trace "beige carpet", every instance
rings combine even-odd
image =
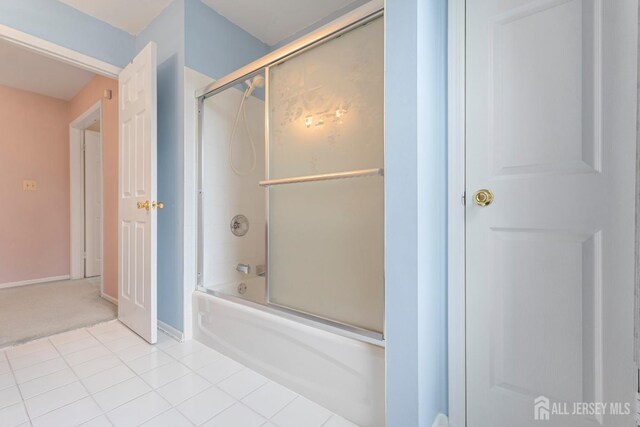
[[[110,320],[117,317],[117,307],[113,304],[100,297],[100,277],[87,279],[59,281],[4,289],[0,289],[0,348]]]

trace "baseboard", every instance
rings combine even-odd
[[[70,276],[68,274],[63,276],[57,276],[21,281],[2,283],[0,283],[0,289],[29,285],[42,283],[60,281],[65,280],[69,280]]]
[[[118,300],[108,295],[103,292],[101,292],[101,297],[106,300],[112,303],[117,306],[118,304]]]
[[[185,341],[183,332],[178,330],[171,326],[159,320],[157,322],[157,327],[161,330],[180,342],[184,342]]]
[[[180,342],[185,342],[184,333],[167,324],[163,322],[158,320],[157,323],[157,328],[169,335],[173,338]],[[118,300],[104,293],[101,293],[101,297],[117,306],[118,304]]]

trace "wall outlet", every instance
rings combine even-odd
[[[36,191],[37,189],[37,181],[33,180],[23,180],[23,191]]]

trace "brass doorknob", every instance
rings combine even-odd
[[[485,189],[481,189],[474,194],[473,199],[476,204],[482,207],[488,206],[489,205],[493,202],[494,198],[494,197],[493,193],[489,190]]]
[[[148,201],[142,202],[137,202],[137,205],[138,209],[146,209],[147,211],[151,209],[163,209],[164,207],[164,203],[162,202],[157,202],[155,201],[151,202],[147,200]]]

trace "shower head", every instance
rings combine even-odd
[[[261,75],[257,75],[251,79],[246,80],[244,84],[247,84],[248,88],[245,93],[245,97],[248,98],[256,88],[261,87],[263,87],[265,83],[265,78]]]
[[[265,83],[265,78],[261,75],[257,75],[253,78],[252,83],[252,85],[255,87],[263,87]]]

